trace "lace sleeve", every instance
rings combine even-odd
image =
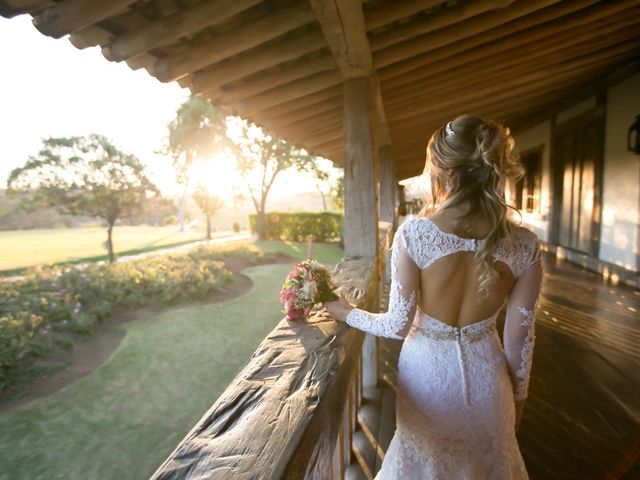
[[[405,233],[405,223],[398,228],[393,241],[391,256],[391,279],[389,305],[387,313],[371,313],[357,308],[352,310],[347,316],[346,321],[349,325],[377,336],[395,339],[404,339],[409,332],[416,309],[417,296],[419,292],[419,269],[409,253]]]
[[[539,246],[537,241],[527,262],[526,269],[522,275],[518,277],[509,295],[503,335],[505,352],[514,388],[515,401],[523,400],[527,397],[535,340],[535,311],[540,289],[542,277],[542,266]]]

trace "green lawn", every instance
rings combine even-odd
[[[255,285],[247,294],[223,303],[175,308],[150,318],[124,325],[127,333],[122,343],[107,363],[88,376],[52,395],[0,416],[0,479],[139,479],[148,478],[245,365],[260,342],[282,317],[277,294],[291,265],[256,266],[245,270]],[[336,245],[320,245],[315,246],[315,257],[330,267],[340,259],[342,252]],[[282,250],[303,258],[306,252],[305,245],[276,242],[258,242],[259,247],[267,251]]]
[[[42,264],[57,263],[87,259],[97,260],[106,258],[107,253],[103,245],[107,237],[106,228],[94,227],[61,229],[45,229],[0,231],[0,271],[12,270]],[[154,227],[150,226],[116,226],[114,230],[113,238],[116,254],[137,253],[171,245],[176,245],[203,239],[205,232],[195,231],[179,232],[177,226]]]

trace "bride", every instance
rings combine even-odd
[[[404,340],[399,358],[396,406],[396,430],[376,479],[384,480],[437,479],[528,479],[516,436],[527,394],[534,344],[534,314],[542,276],[540,250],[536,235],[510,221],[504,195],[505,181],[522,177],[514,140],[507,127],[472,115],[462,115],[436,131],[428,142],[426,168],[431,178],[433,208],[403,223],[396,232],[391,252],[392,274],[388,313],[371,313],[354,307],[344,298],[324,304],[331,315],[353,327],[378,336]],[[506,298],[507,304],[502,346],[496,327],[496,319]]]

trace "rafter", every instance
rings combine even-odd
[[[211,26],[224,24],[228,19],[261,2],[263,0],[217,0],[204,2],[151,22],[139,29],[115,37],[111,43],[103,48],[103,53],[106,57],[115,61],[121,61],[158,47],[166,46],[185,36]]]
[[[156,65],[156,77],[162,81],[167,82],[171,81],[237,54],[248,50],[312,22],[314,17],[309,6],[301,2],[295,2],[287,7],[277,10],[273,14],[265,16],[218,35],[211,39],[184,48],[183,52],[171,55],[158,61]]]

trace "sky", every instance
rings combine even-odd
[[[0,63],[3,69],[0,81],[0,189],[6,188],[7,177],[12,169],[24,164],[29,156],[38,153],[42,139],[49,136],[72,136],[98,133],[107,137],[121,150],[135,155],[148,166],[147,172],[165,194],[175,194],[169,159],[154,152],[162,147],[167,130],[166,125],[172,120],[179,105],[188,98],[189,92],[176,83],[164,84],[149,75],[144,69],[133,71],[126,64],[106,61],[98,47],[78,50],[65,38],[56,40],[43,35],[32,25],[30,16],[23,15],[12,19],[0,18]],[[316,191],[311,176],[284,171],[274,184],[273,196],[305,191]],[[211,179],[229,179],[235,172],[226,165],[221,165],[223,171],[217,171]],[[224,197],[232,196],[231,186],[216,184],[214,189],[230,189],[220,194]]]

